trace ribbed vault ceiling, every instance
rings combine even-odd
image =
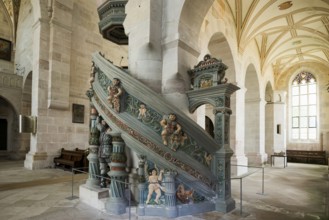
[[[1,0],[3,3],[11,19],[11,21],[15,30],[16,30],[17,26],[19,11],[20,4],[21,0]]]
[[[305,63],[313,63],[316,65],[323,64],[329,67],[329,0],[295,0],[289,1],[267,0],[224,0],[231,14],[236,26],[239,49],[242,53],[246,49],[249,44],[255,43],[260,57],[261,67],[263,71],[272,66],[275,76],[296,65],[302,66]],[[222,0],[217,1],[222,2]]]
[[[229,11],[235,23],[239,50],[242,52],[251,44],[255,43],[260,57],[261,67],[263,71],[272,66],[275,76],[296,65],[302,65],[305,63],[323,64],[329,67],[329,0],[293,0],[289,1],[271,0],[217,0],[221,6],[225,2],[226,11]],[[1,0],[5,5],[12,20],[15,29],[17,24],[20,0]]]

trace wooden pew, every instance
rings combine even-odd
[[[85,150],[79,150],[78,148],[75,150],[66,150],[63,148],[62,147],[61,152],[59,157],[55,157],[54,160],[55,168],[58,167],[68,168],[70,169],[75,168],[79,168],[84,166],[84,164],[86,157]]]
[[[86,168],[85,171],[88,171],[89,163],[89,159],[88,161],[87,157],[89,153],[89,149],[85,150],[77,148],[74,150],[82,154],[83,154],[83,160],[82,167]]]
[[[326,151],[315,151],[297,150],[287,150],[286,153],[288,162],[304,163],[315,164],[319,164],[326,165],[327,163]]]

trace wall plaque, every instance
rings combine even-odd
[[[74,104],[72,104],[72,123],[84,123],[84,105]]]

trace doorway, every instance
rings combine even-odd
[[[8,124],[6,119],[0,119],[0,151],[7,151],[7,132],[8,128],[7,126]]]
[[[214,125],[210,118],[207,116],[205,116],[205,129],[208,134],[212,137],[214,138]]]

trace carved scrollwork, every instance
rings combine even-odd
[[[107,93],[107,89],[108,87],[111,83],[112,82],[103,72],[99,71],[98,72],[98,80],[103,90]]]
[[[91,88],[86,91],[86,95],[89,99],[91,102],[91,99],[94,95],[94,90]]]
[[[138,119],[139,120],[144,124],[148,126],[153,129],[153,130],[159,134],[161,134],[161,126],[159,122],[162,118],[162,116],[151,108],[134,97],[128,94],[127,96],[126,103],[127,109],[126,107],[126,112],[127,112]],[[146,110],[141,110],[143,104],[145,109]]]

